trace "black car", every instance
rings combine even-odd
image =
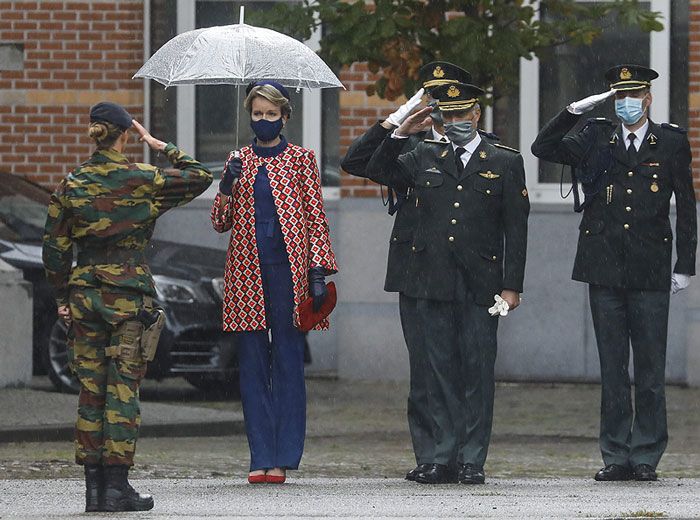
[[[147,377],[159,379],[171,376],[182,376],[193,385],[207,392],[223,395],[235,395],[238,391],[235,335],[221,332],[221,307],[223,283],[221,276],[225,262],[225,251],[209,248],[153,240],[146,252],[149,264],[153,273],[157,291],[157,303],[166,311],[166,323],[154,361],[149,363]],[[58,390],[76,392],[79,387],[69,368],[66,344],[66,326],[57,317],[55,301],[45,278],[41,255],[42,239],[50,194],[41,187],[17,176],[0,173],[0,258],[23,272],[25,279],[33,284],[33,316],[34,374],[47,374]]]

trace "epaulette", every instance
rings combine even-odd
[[[479,134],[482,136],[492,140],[499,141],[500,141],[500,139],[496,134],[489,132],[484,131],[482,130],[478,130]]]
[[[592,124],[605,124],[609,126],[614,127],[615,123],[608,119],[603,117],[598,117],[596,118],[591,118],[587,120],[587,125]]]
[[[447,144],[450,142],[448,141],[447,141],[432,139],[427,138],[422,141],[426,143],[439,144]]]
[[[507,150],[508,150],[515,153],[520,153],[520,151],[518,150],[505,145],[503,145],[499,143],[493,143],[492,142],[493,146]]]
[[[684,128],[679,126],[679,125],[672,123],[662,123],[660,126],[665,129],[666,129],[679,133],[686,134],[687,130]]]

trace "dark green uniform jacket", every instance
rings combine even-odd
[[[151,165],[130,162],[124,155],[112,149],[98,150],[86,161],[63,179],[53,194],[49,206],[43,246],[43,259],[48,281],[54,288],[58,305],[67,305],[69,287],[99,287],[103,285],[126,289],[154,296],[156,291],[143,253],[153,232],[157,218],[170,209],[187,203],[203,192],[212,182],[212,174],[197,161],[169,143],[164,151],[176,170],[166,171]],[[74,244],[78,253],[77,265],[72,269]]]
[[[650,121],[640,149],[630,162],[623,142],[621,126],[606,120],[591,120],[581,132],[567,135],[581,117],[564,110],[542,129],[532,147],[532,152],[541,159],[573,166],[583,170],[578,175],[595,178],[601,189],[586,204],[581,222],[573,279],[596,285],[630,289],[669,290],[671,281],[672,233],[669,216],[671,194],[675,194],[677,213],[676,233],[677,261],[673,272],[691,275],[695,274],[695,259],[697,239],[696,208],[692,179],[690,146],[684,131],[671,125],[659,125]]]
[[[392,186],[392,189],[405,198],[401,203],[395,217],[394,225],[391,234],[384,290],[388,292],[403,292],[407,277],[407,260],[410,255],[414,230],[418,221],[418,213],[413,192],[403,182],[401,186]],[[384,139],[392,131],[386,129],[378,122],[365,133],[351,144],[341,164],[343,170],[354,176],[367,178],[367,165],[371,156]],[[407,152],[414,148],[421,139],[416,137],[404,141],[403,151]]]
[[[403,292],[410,297],[450,301],[456,298],[454,282],[458,269],[462,269],[476,302],[481,305],[493,305],[494,295],[507,288],[522,293],[526,252],[529,205],[522,158],[517,151],[482,140],[463,172],[458,171],[452,144],[425,139],[409,152],[399,156],[406,141],[387,137],[373,155],[367,167],[367,176],[380,183],[395,186],[408,185],[415,191],[413,204],[418,210],[418,221],[411,244],[411,254],[407,261],[407,276]]]

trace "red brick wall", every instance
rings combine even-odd
[[[24,44],[24,69],[16,71],[0,70],[0,170],[22,175],[48,186],[53,186],[71,168],[85,160],[93,150],[93,143],[87,136],[89,106],[103,100],[121,103],[138,119],[143,115],[143,83],[130,78],[143,62],[143,0],[119,0],[110,2],[38,1],[0,1],[0,42]],[[142,147],[134,142],[126,152],[135,160],[142,160]]]
[[[380,99],[376,96],[368,97],[365,92],[365,88],[374,82],[376,78],[367,68],[366,64],[356,64],[341,73],[340,78],[348,90],[340,92],[340,151],[342,157],[353,140],[361,135],[371,126],[379,120],[383,119],[405,100],[401,99],[393,102]],[[341,176],[341,197],[378,197],[380,193],[379,186],[371,181],[351,176],[343,172]]]
[[[696,198],[700,199],[700,0],[690,0],[689,5],[690,14],[689,29],[689,89],[688,116],[689,136],[694,159],[693,163]]]

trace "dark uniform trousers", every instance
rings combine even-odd
[[[433,421],[428,401],[428,360],[425,347],[425,330],[420,324],[418,310],[419,300],[405,294],[403,290],[407,276],[406,267],[411,254],[411,247],[418,215],[413,192],[405,186],[392,186],[393,192],[397,194],[399,203],[394,206],[397,210],[389,244],[389,251],[384,289],[389,292],[399,292],[399,309],[401,326],[409,357],[409,392],[407,402],[407,420],[412,441],[412,445],[417,464],[431,463],[433,459],[433,442],[432,437]],[[355,176],[367,178],[366,167],[370,158],[390,131],[377,123],[351,144],[341,164],[343,170]],[[411,138],[404,146],[405,151],[412,149],[420,140]]]
[[[367,167],[367,177],[386,185],[410,187],[413,191],[412,206],[417,209],[418,219],[411,237],[411,253],[407,256],[403,295],[415,300],[415,321],[423,335],[422,349],[427,359],[427,372],[422,374],[427,394],[427,406],[432,426],[432,459],[427,461],[451,466],[458,462],[484,466],[491,432],[494,388],[494,370],[498,318],[490,316],[487,309],[505,287],[522,293],[529,205],[521,157],[515,151],[494,146],[482,139],[464,171],[458,171],[451,144],[425,140],[407,153],[399,156],[404,143],[387,137],[373,155]]]
[[[568,133],[581,118],[564,110],[543,128],[532,146],[533,153],[543,159],[573,166],[582,183],[586,197],[572,279],[588,283],[591,309],[600,361],[602,390],[601,407],[600,447],[605,464],[635,465],[644,464],[656,467],[667,445],[665,391],[665,366],[671,274],[672,235],[669,216],[671,194],[675,194],[677,215],[676,240],[678,259],[673,272],[694,275],[696,242],[696,207],[690,166],[691,156],[688,141],[683,131],[670,125],[650,122],[646,135],[641,137],[640,151],[629,153],[623,143],[621,127],[603,119],[590,120],[579,133]],[[634,354],[635,399],[633,413],[630,382],[628,370],[630,343]]]

